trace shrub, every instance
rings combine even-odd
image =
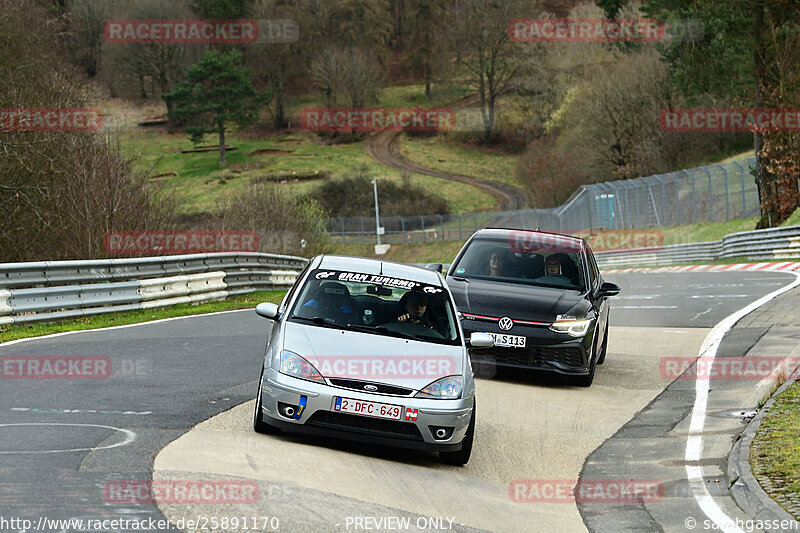
[[[311,195],[330,216],[344,217],[361,216],[374,216],[375,202],[371,175],[365,166],[355,170],[354,175],[340,180],[328,181]],[[404,175],[402,183],[378,179],[378,198],[381,217],[440,214],[448,214],[450,210],[445,198],[430,194],[421,187],[412,183],[410,176]]]

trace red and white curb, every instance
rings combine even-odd
[[[713,272],[754,271],[792,271],[800,269],[800,262],[763,262],[761,263],[745,263],[721,265],[692,265],[661,267],[641,267],[618,269],[603,270],[601,274],[651,272],[651,273],[674,272]]]

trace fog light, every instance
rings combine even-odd
[[[436,440],[448,440],[452,435],[454,431],[454,427],[429,426],[430,431]]]
[[[294,418],[295,414],[297,410],[297,406],[286,404],[279,402],[278,405],[278,410],[281,415],[285,417],[290,419]]]

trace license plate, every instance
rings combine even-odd
[[[502,334],[490,333],[493,337],[495,341],[495,346],[522,348],[526,346],[526,336],[519,336]]]
[[[371,417],[396,420],[401,419],[403,409],[401,406],[337,397],[335,397],[334,411]]]

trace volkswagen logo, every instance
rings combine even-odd
[[[513,329],[512,328],[514,324],[512,320],[508,317],[503,317],[498,321],[498,325],[501,330],[507,331],[511,329]]]
[[[363,389],[367,391],[374,392],[378,390],[378,387],[374,385],[368,384],[363,386]]]

